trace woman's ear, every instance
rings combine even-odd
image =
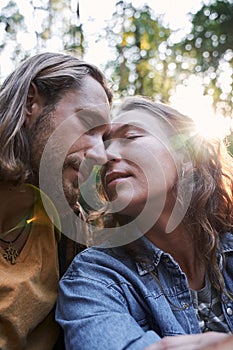
[[[25,120],[25,124],[28,128],[29,127],[34,124],[34,123],[38,116],[42,113],[44,105],[43,103],[43,99],[41,97],[38,92],[37,86],[32,82],[30,85],[28,93],[26,105],[26,109],[25,114],[26,112]]]

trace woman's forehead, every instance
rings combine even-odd
[[[149,112],[140,110],[132,110],[130,111],[125,111],[119,114],[112,120],[110,133],[113,134],[123,131],[138,128],[136,129],[141,129],[152,134],[157,135],[162,132],[161,123],[161,121],[155,116],[150,114]]]
[[[155,117],[151,115],[148,111],[144,111],[139,109],[136,109],[128,111],[123,111],[116,116],[113,120],[113,124],[115,122],[124,124],[128,123],[132,123],[137,122],[141,124],[141,125],[146,124],[144,125],[148,124],[149,121],[152,121],[156,119]]]

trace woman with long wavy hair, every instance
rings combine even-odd
[[[61,281],[57,315],[57,319],[64,329],[67,349],[76,349],[77,344],[81,349],[127,349],[140,350],[154,343],[154,349],[160,349],[164,337],[182,335],[194,335],[212,331],[212,337],[204,335],[204,345],[209,345],[219,337],[228,336],[233,330],[233,236],[231,232],[233,223],[233,161],[223,140],[203,137],[199,134],[193,120],[170,107],[141,97],[128,98],[121,106],[106,141],[106,149],[108,160],[101,172],[102,190],[105,200],[105,207],[103,211],[91,215],[98,223],[102,222],[102,229],[97,231],[92,224],[92,239],[96,246],[88,249],[78,255]],[[202,342],[192,343],[191,338],[185,342],[185,349],[199,349]]]

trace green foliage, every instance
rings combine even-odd
[[[135,8],[133,5],[120,0],[116,5],[116,9],[109,24],[105,29],[105,35],[110,46],[114,50],[115,59],[106,64],[105,70],[111,76],[116,97],[138,94],[155,98],[167,103],[172,90],[175,86],[175,65],[172,58],[172,53],[168,45],[169,38],[171,33],[170,29],[163,26],[159,18],[155,18],[151,9],[146,4],[141,8]]]
[[[208,70],[210,63],[216,70],[219,64],[219,60],[224,57],[227,51],[232,49],[233,41],[233,3],[223,0],[219,0],[209,6],[205,5],[195,14],[192,21],[193,27],[191,34],[188,37],[187,41],[194,51],[197,58],[197,64],[199,64],[202,71]]]
[[[17,42],[17,33],[21,27],[24,31],[26,27],[24,19],[24,16],[21,15],[15,2],[13,1],[9,1],[7,5],[3,8],[0,14],[0,27],[3,31],[3,36],[4,38],[0,46],[0,53],[1,53],[9,42],[9,40],[14,40],[15,44],[15,48],[12,56],[12,60],[16,60],[19,55],[22,59],[25,58],[25,55],[20,54],[22,47],[23,46],[18,43]]]
[[[233,95],[232,91],[233,85],[233,2],[225,0],[217,0],[208,5],[204,5],[196,14],[192,15],[192,29],[190,34],[186,37],[184,41],[178,44],[174,48],[177,52],[182,54],[183,58],[179,69],[183,70],[182,64],[186,62],[186,72],[189,76],[190,72],[202,75],[206,87],[205,92],[213,97],[214,107],[222,113],[228,115],[232,112],[233,104]]]
[[[4,29],[6,33],[14,34],[14,36],[17,32],[18,26],[20,26],[20,25],[25,27],[24,21],[24,17],[20,14],[17,6],[15,2],[13,1],[9,1],[9,2],[3,9],[0,15],[0,22],[2,25],[3,23],[5,28]]]
[[[127,95],[141,94],[163,102],[168,102],[177,85],[184,82],[193,74],[201,76],[205,87],[205,93],[212,97],[214,106],[218,112],[228,115],[232,113],[233,103],[233,0],[211,0],[210,5],[204,4],[198,12],[190,15],[191,31],[182,42],[176,44],[172,41],[173,31],[163,24],[163,16],[155,16],[151,8],[146,5],[137,8],[128,1],[118,1],[110,23],[106,28],[101,38],[107,41],[115,57],[102,68],[112,80],[115,98]],[[10,60],[16,65],[28,56],[45,49],[65,50],[73,53],[82,58],[85,54],[86,44],[83,28],[77,17],[78,11],[71,8],[71,0],[32,0],[26,4],[31,11],[32,18],[43,18],[33,33],[28,27],[14,0],[10,0],[0,12],[0,28],[4,34],[3,40],[0,44],[0,53],[7,51]],[[24,43],[18,40],[20,33],[27,33],[34,37],[34,46],[26,49]]]
[[[100,167],[98,166],[94,166],[94,167],[91,174],[89,178],[85,183],[81,185],[80,190],[80,195],[79,202],[84,210],[88,212],[91,210],[97,210],[103,207],[103,204],[99,195],[99,188],[101,180],[100,179]]]
[[[228,147],[229,152],[233,157],[233,133],[227,137]]]
[[[66,39],[66,40],[64,43],[64,49],[67,51],[75,53],[80,57],[81,57],[84,55],[85,51],[85,47],[84,36],[83,32],[82,25],[76,26],[78,25],[70,25],[68,28],[67,32],[65,33]]]
[[[123,1],[118,1],[115,11],[109,24],[105,29],[104,35],[112,49],[114,58],[106,64],[105,71],[112,79],[116,98],[128,95],[141,94],[167,103],[177,84],[184,84],[191,74],[199,75],[202,79],[206,94],[211,96],[216,111],[222,114],[231,115],[233,107],[233,9],[233,0],[212,0],[209,5],[204,4],[196,14],[190,14],[191,18],[192,30],[181,43],[172,42],[172,30],[163,25],[163,18],[159,16],[155,17],[152,10],[146,5],[137,9],[130,3]]]
[[[78,24],[77,12],[71,8],[71,1],[61,0],[34,1],[32,0],[24,4],[30,14],[32,22],[35,17],[36,23],[34,31],[29,28],[24,16],[21,14],[16,2],[12,0],[0,10],[0,30],[4,31],[3,41],[0,45],[0,54],[6,50],[11,53],[9,59],[15,67],[21,61],[29,56],[47,48],[49,50],[61,50],[71,52],[82,58],[85,52],[85,44],[82,26]],[[24,41],[19,39],[21,34],[28,35]],[[25,45],[27,38],[31,45]]]

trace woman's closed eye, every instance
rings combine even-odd
[[[144,136],[143,134],[139,133],[127,133],[125,136],[126,139],[130,140],[134,140]]]

